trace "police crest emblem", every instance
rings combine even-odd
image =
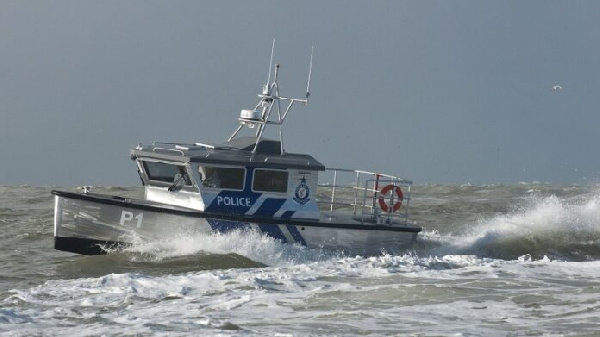
[[[300,182],[300,184],[296,187],[295,192],[295,194],[293,200],[298,204],[303,205],[307,203],[310,199],[309,197],[310,195],[310,190],[307,184],[306,185],[306,181],[305,177],[303,177]]]

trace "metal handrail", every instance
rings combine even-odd
[[[373,223],[395,225],[408,223],[410,198],[410,189],[413,182],[396,176],[360,170],[333,168],[327,168],[324,175],[320,175],[320,180],[318,185],[320,194],[324,196],[316,201],[320,206],[328,208],[330,216],[335,216],[339,209],[345,209],[347,214],[350,210],[354,218],[364,223]],[[389,207],[385,213],[378,204],[381,197],[381,187],[389,185],[401,188],[403,195],[402,206],[396,211],[393,206],[398,200],[393,192],[383,200]],[[326,179],[326,175],[330,177],[330,181]]]

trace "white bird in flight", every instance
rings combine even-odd
[[[563,89],[562,86],[558,85],[554,85],[552,88],[552,89],[554,92],[561,91]]]

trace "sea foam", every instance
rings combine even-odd
[[[158,261],[180,256],[217,255],[236,254],[267,266],[287,266],[304,262],[317,261],[335,256],[337,252],[328,252],[321,249],[309,249],[298,244],[285,244],[278,240],[252,230],[246,229],[232,231],[225,233],[206,233],[182,234],[160,240],[137,243],[124,251],[139,254],[147,259]]]
[[[571,260],[590,260],[600,258],[600,194],[594,193],[583,198],[571,199],[558,197],[554,195],[544,197],[533,195],[525,200],[512,212],[481,220],[471,226],[471,230],[461,235],[445,237],[446,250],[454,249],[462,253],[476,254],[483,256],[513,259],[521,255],[530,254],[540,259],[545,255]]]

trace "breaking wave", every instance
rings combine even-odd
[[[561,198],[554,195],[543,197],[533,195],[525,200],[516,210],[486,219],[482,219],[471,225],[462,233],[451,235],[441,235],[436,231],[425,231],[418,246],[419,254],[429,253],[434,255],[447,254],[474,254],[485,257],[508,259],[514,259],[527,254],[537,258],[548,256],[552,258],[573,261],[600,260],[600,193],[594,195],[573,199]]]

